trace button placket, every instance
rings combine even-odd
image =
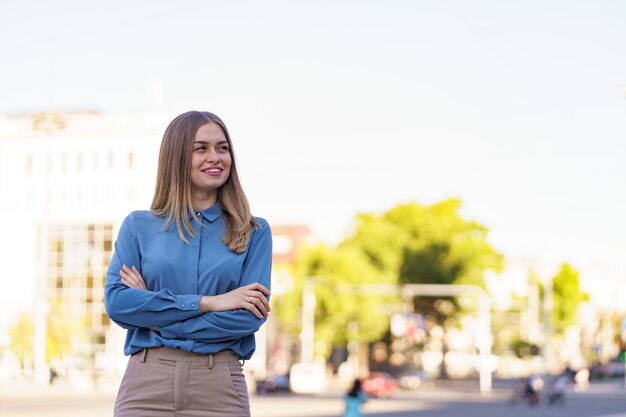
[[[198,270],[200,250],[200,245],[203,229],[202,225],[195,224],[192,226],[196,229],[197,236],[190,240],[190,247],[187,267],[186,288],[189,294],[195,294],[198,290],[197,279],[198,281]]]

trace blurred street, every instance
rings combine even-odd
[[[534,407],[523,404],[512,405],[509,401],[510,393],[505,383],[495,383],[493,393],[483,397],[477,391],[475,382],[451,381],[415,392],[400,392],[389,399],[370,399],[364,406],[365,415],[381,417],[406,417],[413,416],[450,417],[462,415],[466,417],[500,416],[515,417],[535,416],[600,417],[626,417],[626,394],[620,381],[592,384],[588,391],[582,392],[567,391],[566,403],[562,406],[547,407],[545,401]],[[16,395],[0,395],[0,417],[81,417],[85,416],[96,417],[111,416],[114,399],[114,394],[79,394],[71,395],[59,393],[38,395],[24,393]],[[306,396],[290,394],[264,395],[253,395],[251,399],[253,417],[321,417],[340,416],[342,412],[342,402],[340,393],[318,396]]]

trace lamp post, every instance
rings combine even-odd
[[[314,348],[315,340],[314,336],[315,314],[315,309],[316,299],[314,289],[315,284],[312,278],[306,278],[304,282],[302,297],[302,327],[300,336],[301,350],[301,363],[314,363]]]
[[[544,372],[549,375],[553,360],[552,343],[552,322],[553,300],[553,284],[552,279],[547,279],[544,284],[543,310],[544,332],[544,336],[542,354],[544,362]]]
[[[491,301],[488,294],[478,286],[472,285],[440,284],[406,284],[402,285],[384,284],[365,284],[363,285],[346,285],[339,289],[344,293],[353,293],[379,295],[400,293],[405,301],[417,296],[447,296],[470,295],[475,296],[478,300],[478,313],[480,326],[477,335],[477,342],[479,353],[479,381],[481,394],[486,394],[492,391],[492,379],[490,362],[491,354]]]
[[[478,300],[478,315],[480,326],[477,332],[477,345],[479,353],[479,385],[481,394],[485,394],[491,392],[492,386],[492,379],[490,362],[491,354],[491,301],[488,294],[478,286],[470,285],[438,284],[406,284],[402,286],[402,293],[414,296],[435,296],[474,295]]]

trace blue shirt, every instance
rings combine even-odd
[[[248,246],[241,255],[231,251],[224,243],[225,224],[220,205],[217,203],[200,213],[202,226],[193,221],[191,223],[197,233],[196,237],[188,237],[189,245],[182,241],[175,226],[164,229],[165,218],[154,216],[150,211],[133,211],[122,223],[115,245],[115,251],[108,269],[105,287],[105,307],[110,318],[127,331],[124,353],[130,355],[144,348],[164,346],[197,353],[215,353],[229,348],[242,358],[249,359],[255,349],[254,334],[266,320],[257,318],[249,310],[241,309],[219,312],[200,313],[200,295],[218,295],[258,281],[270,290],[272,243],[270,227],[264,219],[256,218],[261,227],[253,229]],[[123,265],[137,267],[145,281],[148,291],[128,287],[121,283],[119,272]],[[149,327],[158,327],[160,332],[153,331]]]

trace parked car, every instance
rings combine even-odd
[[[390,397],[398,390],[398,383],[390,374],[382,372],[374,372],[362,381],[362,390],[368,395],[375,397]]]
[[[260,394],[264,394],[282,392],[290,392],[289,383],[289,375],[271,375],[267,379],[258,381],[257,383],[256,392]]]
[[[423,386],[425,382],[429,379],[428,375],[424,371],[416,370],[409,370],[401,373],[398,377],[398,384],[401,389],[406,390],[416,390]]]
[[[596,364],[592,365],[589,369],[589,379],[595,380],[599,379],[612,378],[623,378],[624,376],[625,368],[624,363],[617,361],[612,361],[605,364]]]

